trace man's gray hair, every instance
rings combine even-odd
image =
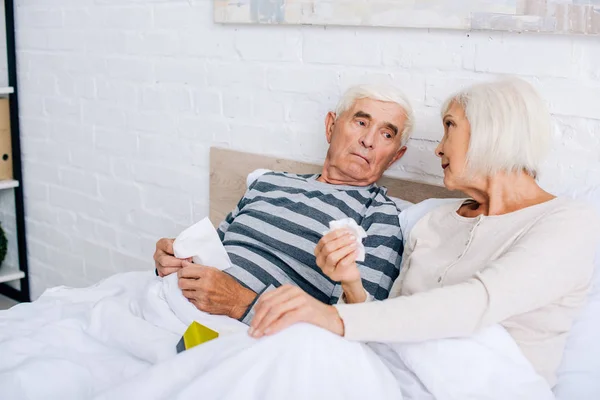
[[[471,128],[469,148],[467,155],[467,167],[470,172],[490,176],[500,171],[509,172],[526,171],[529,175],[536,177],[540,166],[548,153],[552,138],[552,120],[546,104],[531,84],[516,78],[505,78],[498,81],[476,84],[453,95],[442,105],[442,119],[454,102],[463,107]]]
[[[406,120],[403,128],[401,132],[402,146],[405,146],[408,142],[414,126],[414,112],[409,101],[402,91],[392,86],[371,84],[364,84],[350,87],[344,94],[337,105],[335,112],[338,117],[352,108],[355,102],[360,99],[367,98],[379,101],[396,103],[402,108],[406,116]]]

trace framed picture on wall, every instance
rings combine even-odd
[[[214,22],[223,23],[337,25],[424,28],[471,30],[483,30],[600,35],[600,0],[402,0],[214,0]]]

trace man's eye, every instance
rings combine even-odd
[[[366,126],[366,123],[364,121],[360,121],[359,119],[358,124],[361,126]]]
[[[390,139],[394,137],[390,134],[391,133],[386,132],[385,131],[384,136],[386,139]]]

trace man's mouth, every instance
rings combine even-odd
[[[356,153],[351,153],[354,155],[361,158],[366,162],[368,163],[366,164],[370,164],[369,160],[365,157],[361,155]]]

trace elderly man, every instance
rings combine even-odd
[[[387,298],[392,284],[398,276],[403,246],[396,205],[386,194],[387,190],[375,184],[387,168],[404,155],[413,122],[413,112],[404,95],[394,88],[368,85],[351,87],[341,99],[335,111],[327,114],[325,121],[325,132],[329,147],[322,171],[319,175],[300,175],[276,172],[266,173],[253,182],[236,207],[219,226],[218,232],[233,266],[224,271],[173,258],[173,239],[158,240],[154,257],[158,275],[163,276],[177,272],[182,293],[199,309],[212,314],[226,315],[249,324],[254,313],[254,304],[261,295],[284,284],[296,285],[315,298],[327,304],[364,302],[370,295],[379,300]],[[364,263],[357,261],[355,252],[347,254],[334,253],[333,260],[317,260],[314,254],[317,243],[332,221],[350,217],[366,231]],[[359,265],[360,276],[343,276],[344,267],[355,262]],[[341,248],[354,238],[346,233],[331,245]]]

